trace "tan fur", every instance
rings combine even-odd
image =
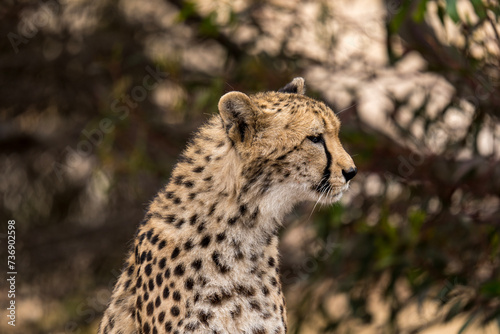
[[[349,186],[342,172],[354,167],[352,159],[344,150],[338,138],[340,123],[333,111],[322,103],[302,95],[305,91],[303,78],[297,78],[284,88],[284,92],[269,92],[248,96],[239,92],[228,93],[221,98],[219,105],[220,116],[213,117],[199,132],[173,171],[171,180],[158,194],[152,202],[145,218],[138,228],[133,250],[115,287],[111,301],[100,326],[99,333],[127,334],[136,333],[218,333],[277,334],[286,332],[286,309],[278,275],[278,242],[277,233],[283,216],[298,202],[307,200],[331,203],[337,201]],[[321,134],[322,141],[317,143],[313,137]]]

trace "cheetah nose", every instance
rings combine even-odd
[[[342,170],[342,173],[345,178],[346,182],[347,182],[353,178],[357,173],[357,168],[355,167],[351,167],[347,170]]]

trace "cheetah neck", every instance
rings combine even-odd
[[[269,176],[265,174],[259,161],[248,164],[244,164],[233,144],[227,137],[218,119],[214,118],[207,126],[203,127],[193,141],[188,147],[173,172],[170,182],[158,196],[164,206],[170,211],[183,215],[188,212],[194,212],[198,218],[204,218],[207,224],[221,225],[225,224],[229,227],[240,227],[246,236],[274,233],[279,226],[285,214],[290,211],[295,202],[294,195],[279,187],[272,186]]]
[[[177,240],[179,249],[195,247],[200,251],[208,250],[215,245],[218,253],[210,255],[215,259],[217,270],[211,274],[220,275],[230,268],[235,268],[240,274],[236,276],[226,276],[220,282],[229,277],[233,280],[242,281],[255,278],[252,269],[267,261],[277,266],[278,248],[278,239],[277,234],[283,217],[291,207],[288,195],[278,188],[270,186],[265,174],[256,172],[248,173],[250,169],[259,170],[258,166],[245,166],[229,140],[216,138],[226,138],[225,133],[216,121],[212,120],[208,127],[203,128],[184,153],[181,160],[173,171],[171,180],[151,204],[148,215],[151,221],[147,225],[164,231],[165,236]],[[276,279],[276,268],[271,268],[273,272],[273,283]]]

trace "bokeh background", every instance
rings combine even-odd
[[[0,189],[0,253],[5,261],[7,220],[17,220],[17,327],[8,326],[4,314],[7,301],[6,284],[0,284],[1,333],[95,333],[136,227],[150,199],[167,182],[173,164],[193,131],[217,111],[217,102],[224,93],[233,90],[249,93],[279,89],[297,75],[306,78],[307,95],[326,101],[342,120],[341,139],[360,171],[343,201],[330,207],[313,208],[313,203],[304,203],[288,216],[281,234],[281,273],[288,304],[290,333],[500,333],[500,2],[492,0],[317,0],[297,1],[275,0],[200,1],[162,0],[5,0],[0,3]],[[0,270],[3,283],[8,268]]]

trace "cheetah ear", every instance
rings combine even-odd
[[[301,77],[297,77],[292,80],[292,81],[282,88],[278,90],[278,92],[285,93],[293,93],[297,94],[304,95],[305,91],[305,80]]]
[[[258,112],[248,96],[242,92],[233,91],[222,96],[219,102],[218,107],[226,132],[231,140],[234,142],[244,142],[246,138],[250,138],[253,136],[254,130],[253,126]]]

